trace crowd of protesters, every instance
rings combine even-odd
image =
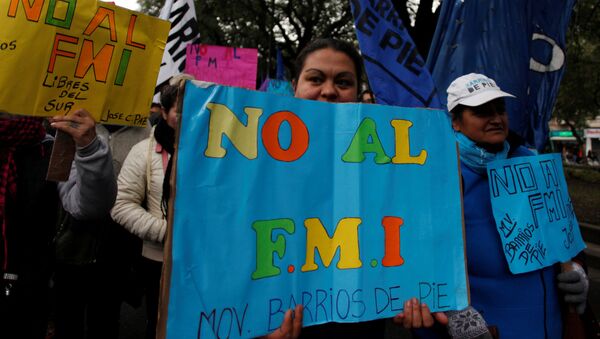
[[[146,338],[155,338],[158,301],[170,187],[171,160],[175,150],[175,132],[178,127],[177,85],[163,87],[160,106],[154,105],[153,125],[146,128],[96,125],[88,112],[82,109],[71,114],[50,119],[51,127],[69,134],[76,143],[76,154],[68,181],[56,184],[45,179],[53,141],[42,125],[42,119],[4,114],[0,115],[0,219],[2,226],[1,249],[0,338],[45,338],[49,318],[55,325],[54,338],[118,338],[121,303],[125,300],[137,306],[145,296],[147,313]],[[563,272],[554,266],[519,275],[510,274],[496,231],[491,209],[485,165],[491,160],[533,155],[528,150],[507,140],[509,126],[504,100],[513,96],[500,90],[493,80],[479,74],[469,74],[455,80],[448,89],[448,107],[458,143],[461,162],[467,257],[472,306],[464,310],[433,314],[415,298],[405,302],[403,312],[394,317],[393,322],[406,328],[430,328],[413,331],[416,337],[489,338],[499,334],[504,338],[559,338],[566,329],[563,319],[570,306],[578,313],[584,312],[588,288],[584,262],[577,258],[568,263],[569,269]],[[295,98],[331,102],[376,102],[371,90],[361,92],[363,73],[362,58],[351,44],[331,39],[319,39],[310,44],[298,55],[293,86]],[[386,328],[381,320],[349,324],[332,323],[302,328],[302,305],[288,311],[280,328],[266,337],[271,338],[382,338]],[[479,90],[469,90],[467,84],[473,80],[493,84]]]
[[[583,165],[596,166],[594,167],[600,166],[600,161],[595,151],[590,150],[584,155],[584,151],[580,148],[571,147],[563,146],[562,155],[565,163],[571,165]]]

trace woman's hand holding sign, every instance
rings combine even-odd
[[[61,115],[55,116],[51,119],[51,126],[72,136],[78,148],[79,147],[84,147],[90,144],[96,137],[95,126],[95,122],[88,111],[84,109],[79,109],[64,116]]]
[[[400,313],[393,318],[394,323],[408,329],[413,328],[425,328],[433,326],[435,320],[436,321],[443,325],[448,325],[448,318],[444,313],[440,312],[431,313],[427,305],[423,303],[419,305],[417,298],[410,299],[412,300],[407,300],[404,304],[404,311]]]
[[[280,328],[261,338],[268,339],[286,339],[290,338],[294,339],[299,337],[301,330],[302,326],[303,312],[303,305],[297,305],[293,311],[290,309],[286,311],[283,321]]]
[[[442,312],[437,312],[431,313],[427,305],[422,303],[420,306],[416,297],[404,303],[404,311],[400,313],[393,318],[394,323],[407,329],[416,328],[425,328],[432,327],[436,321],[444,326],[448,325],[448,317]],[[277,330],[261,338],[265,339],[279,339],[298,338],[301,332],[303,317],[303,305],[296,305],[294,310],[287,310],[281,325]]]

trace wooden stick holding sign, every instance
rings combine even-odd
[[[46,179],[52,181],[66,181],[69,177],[71,166],[75,155],[76,147],[83,148],[91,144],[96,137],[95,124],[94,120],[89,112],[84,109],[79,109],[74,112],[64,116],[56,116],[51,119],[51,126],[57,130],[56,136]]]
[[[170,194],[168,204],[168,219],[166,237],[164,244],[164,256],[162,273],[161,278],[158,318],[156,334],[156,337],[162,339],[166,338],[167,319],[169,299],[169,293],[171,277],[172,258],[171,254],[173,231],[174,207],[174,201],[176,193],[176,187],[177,159],[180,130],[181,130],[181,118],[183,103],[183,95],[185,91],[185,79],[182,79],[177,86],[179,86],[176,105],[177,109],[177,128],[175,132],[175,138],[174,153],[171,160],[172,166],[169,180]]]
[[[76,149],[74,139],[68,134],[60,130],[57,130],[51,156],[46,177],[46,180],[55,182],[66,181],[68,180]]]

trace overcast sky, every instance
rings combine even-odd
[[[137,0],[109,0],[109,2],[113,2],[122,7],[138,11],[140,8],[140,7],[137,2]],[[108,1],[106,0],[101,0],[104,1]]]

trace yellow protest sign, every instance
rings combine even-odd
[[[51,116],[65,114],[79,108],[86,108],[98,122],[125,125],[144,126],[150,108],[160,64],[169,28],[169,22],[95,0],[1,0],[0,5],[0,86],[0,111],[33,116]]]

